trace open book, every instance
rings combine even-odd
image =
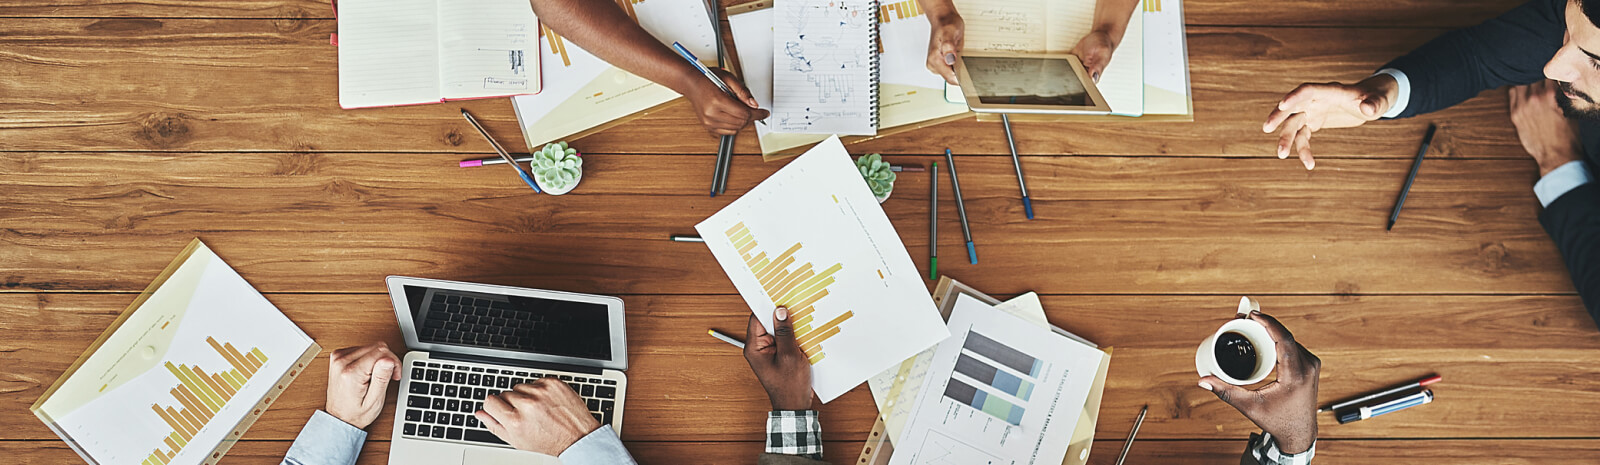
[[[343,0],[338,3],[339,71],[340,106],[345,109],[435,103],[443,101],[507,96],[537,92],[541,89],[538,44],[538,23],[527,0]]]

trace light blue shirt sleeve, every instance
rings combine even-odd
[[[351,465],[355,463],[366,437],[367,433],[321,410],[317,410],[304,427],[291,446],[282,463],[284,465]]]
[[[631,456],[610,425],[604,425],[574,443],[558,456],[563,465],[587,465],[591,464],[618,465],[636,465],[636,461]]]
[[[1534,186],[1534,191],[1541,204],[1546,207],[1566,193],[1578,187],[1593,181],[1594,177],[1582,161],[1571,161],[1559,167],[1542,177]]]
[[[1389,68],[1384,68],[1373,75],[1388,75],[1395,79],[1397,83],[1397,90],[1396,101],[1392,103],[1390,109],[1384,114],[1380,116],[1383,118],[1392,118],[1396,117],[1404,112],[1408,105],[1411,92],[1411,86],[1408,78],[1405,73],[1397,69]]]

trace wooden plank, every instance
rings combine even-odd
[[[1435,404],[1365,422],[1338,426],[1329,415],[1321,417],[1323,438],[1593,437],[1591,412],[1600,407],[1600,380],[1589,368],[1600,362],[1600,333],[1572,296],[1262,296],[1263,308],[1279,317],[1324,363],[1320,398],[1330,402],[1433,373],[1444,375]],[[623,438],[635,441],[760,440],[768,402],[738,350],[703,334],[710,327],[741,336],[749,312],[736,296],[624,296],[629,313],[630,389]],[[1145,439],[1224,439],[1245,437],[1256,426],[1194,384],[1193,347],[1230,315],[1230,294],[1211,296],[1048,296],[1044,303],[1053,322],[1116,350],[1109,376],[1097,438],[1124,438],[1140,405],[1152,407],[1140,434]],[[8,353],[8,363],[0,367],[0,404],[24,405],[35,400],[133,297],[126,294],[0,294],[0,319],[9,336],[0,346]],[[393,347],[402,347],[386,295],[273,294],[267,297],[329,350],[383,339]],[[312,410],[324,405],[325,352],[249,431],[250,439],[292,439]],[[825,437],[834,440],[859,439],[871,428],[875,409],[864,386],[821,408]],[[1,441],[50,439],[53,435],[21,408],[0,410]],[[392,408],[370,428],[376,438],[389,436]]]
[[[1408,27],[1461,27],[1478,23],[1522,3],[1516,0],[1421,0],[1387,1],[1368,0],[1348,1],[1290,0],[1274,2],[1254,2],[1242,0],[1184,0],[1186,23],[1193,25]],[[0,5],[0,17],[151,17],[174,18],[309,18],[332,19],[332,12],[325,0],[217,0],[204,2],[100,0],[49,0],[34,2],[11,1]],[[747,3],[752,0],[721,0],[725,6]]]
[[[383,292],[382,276],[404,274],[519,285],[535,284],[591,293],[734,293],[704,246],[666,241],[671,234],[682,234],[783,165],[742,155],[733,167],[728,196],[704,196],[711,156],[685,157],[589,154],[585,180],[573,195],[549,197],[534,194],[501,167],[458,169],[452,155],[312,154],[144,154],[29,153],[0,157],[0,219],[1,290],[140,290],[190,238],[201,237],[261,289],[275,292]],[[1573,289],[1553,245],[1537,223],[1533,164],[1526,160],[1427,160],[1395,232],[1382,229],[1411,160],[1335,160],[1310,173],[1291,160],[1259,159],[1028,157],[1025,162],[1039,219],[1024,220],[1009,157],[961,157],[960,167],[980,265],[961,261],[959,223],[946,177],[940,214],[944,272],[994,292],[1103,293],[1570,293]],[[914,260],[925,270],[927,251],[927,173],[902,173],[900,190],[884,205]],[[895,162],[928,165],[933,157],[890,157]]]
[[[29,78],[0,80],[0,104],[9,109],[0,126],[9,136],[0,141],[0,151],[290,151],[470,152],[490,154],[490,147],[460,118],[457,107],[469,108],[511,147],[522,146],[511,106],[506,99],[383,109],[342,110],[337,107],[336,49],[326,43],[335,23],[323,20],[25,19],[0,23],[0,74]],[[1197,155],[1236,157],[1273,157],[1277,138],[1258,130],[1267,113],[1280,97],[1302,81],[1359,80],[1387,61],[1438,34],[1439,30],[1391,29],[1379,34],[1364,28],[1193,27],[1189,33],[1197,114],[1194,123],[1018,123],[1018,150],[1033,154]],[[1312,146],[1325,160],[1340,157],[1410,157],[1429,119],[1444,125],[1435,145],[1448,157],[1525,157],[1508,120],[1503,92],[1493,92],[1426,118],[1374,123],[1363,129],[1331,131],[1316,138]],[[716,139],[700,129],[687,104],[680,105],[575,142],[582,151],[601,153],[713,153]],[[948,123],[862,143],[853,149],[863,153],[937,153],[946,146],[972,155],[1008,153],[999,125],[968,120]],[[753,132],[740,137],[740,153],[758,153]]]

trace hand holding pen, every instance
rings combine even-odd
[[[760,108],[758,103],[740,81],[725,70],[707,68],[699,63],[698,58],[680,45],[675,43],[673,49],[689,61],[694,69],[709,79],[692,78],[690,85],[686,87],[685,97],[694,105],[697,116],[706,130],[714,135],[733,135],[752,121],[763,120],[770,116],[770,111]]]

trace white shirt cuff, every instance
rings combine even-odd
[[[610,425],[604,425],[580,439],[560,454],[559,459],[564,465],[583,465],[594,464],[617,465],[632,465],[636,463]]]
[[[1571,190],[1588,183],[1594,181],[1594,177],[1582,161],[1573,161],[1560,166],[1544,176],[1535,184],[1534,191],[1542,206],[1547,207],[1557,199]]]
[[[1395,79],[1397,83],[1397,94],[1394,102],[1391,102],[1391,108],[1384,114],[1380,116],[1383,118],[1393,118],[1403,113],[1407,107],[1410,98],[1411,90],[1411,86],[1408,78],[1405,73],[1399,70],[1391,68],[1385,68],[1377,72],[1372,76],[1383,75],[1388,75]]]
[[[368,433],[318,409],[309,420],[295,440],[286,454],[283,463],[290,465],[354,465]]]

